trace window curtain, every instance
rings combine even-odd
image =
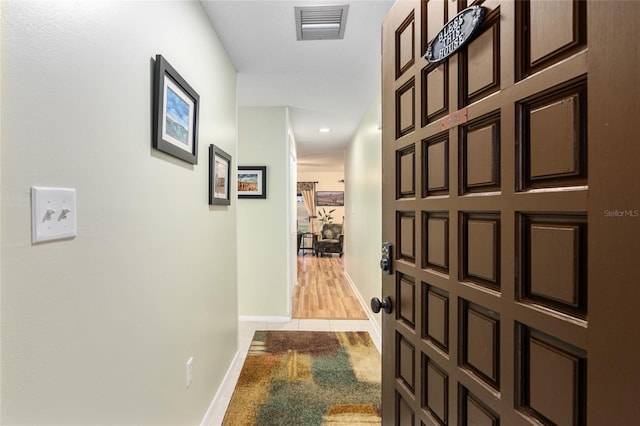
[[[310,227],[310,232],[315,234],[315,227],[316,211],[315,194],[316,182],[297,182],[297,190],[301,193],[303,198],[304,204],[309,215]]]

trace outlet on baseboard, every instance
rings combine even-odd
[[[187,362],[186,365],[186,386],[189,387],[192,381],[193,373],[193,357],[190,357]]]

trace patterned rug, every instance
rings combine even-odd
[[[381,358],[367,332],[256,331],[223,422],[227,426],[252,425],[350,425],[363,425],[380,424],[381,370]]]

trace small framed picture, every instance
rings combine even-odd
[[[199,95],[161,55],[156,55],[154,83],[153,111],[154,115],[152,143],[154,148],[192,164],[197,164],[198,142],[198,131]]]
[[[266,166],[239,166],[238,169],[237,176],[238,198],[251,198],[266,199]]]
[[[344,206],[344,191],[316,191],[316,206]]]
[[[231,156],[216,146],[211,144],[209,148],[209,205],[230,205],[230,182]]]

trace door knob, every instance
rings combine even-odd
[[[386,296],[388,297],[384,297],[382,301],[379,298],[375,297],[371,299],[371,308],[374,313],[379,313],[381,309],[386,313],[389,314],[392,312],[392,303],[390,297]]]

